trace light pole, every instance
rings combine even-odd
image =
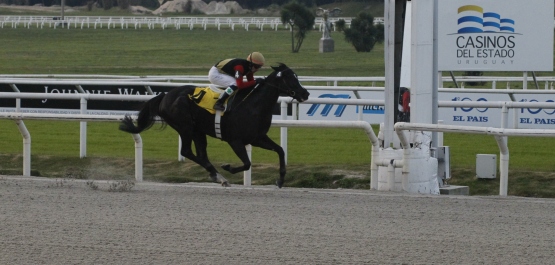
[[[65,20],[64,17],[65,1],[66,0],[61,0],[61,20],[63,21]]]

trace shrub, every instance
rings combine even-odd
[[[384,38],[384,28],[382,24],[375,25],[373,16],[364,12],[360,12],[358,16],[351,21],[351,28],[345,28],[343,24],[343,31],[345,36],[345,40],[353,45],[357,52],[369,52],[373,49],[374,45],[378,42],[383,42]]]

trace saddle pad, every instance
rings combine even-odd
[[[213,108],[214,105],[218,98],[221,93],[219,93],[209,87],[196,87],[194,93],[191,95],[189,95],[189,98],[198,105],[198,106],[203,108],[212,114],[215,114],[216,112]]]

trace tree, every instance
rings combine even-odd
[[[290,2],[283,6],[281,12],[281,20],[284,25],[288,23],[291,28],[292,48],[292,53],[297,53],[299,50],[306,35],[308,31],[312,29],[315,23],[315,17],[313,13],[305,6],[296,2]]]
[[[130,0],[117,0],[118,7],[122,10],[128,10],[130,7]]]
[[[105,10],[110,10],[113,6],[113,0],[102,0],[103,8]]]
[[[380,44],[384,39],[384,27],[382,24],[374,25],[374,18],[370,15],[364,12],[360,12],[351,22],[351,27],[346,29],[345,25],[345,21],[340,20],[336,22],[336,27],[344,32],[345,38],[346,41],[352,44],[357,52],[370,52],[378,41]]]

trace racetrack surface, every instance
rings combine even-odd
[[[264,186],[222,188],[216,184],[187,184],[139,183],[129,192],[108,192],[110,181],[94,181],[99,187],[96,191],[81,180],[59,180],[34,177],[0,176],[0,264],[555,264],[555,200],[513,197],[428,196],[363,190],[329,190],[286,188],[280,189]]]

